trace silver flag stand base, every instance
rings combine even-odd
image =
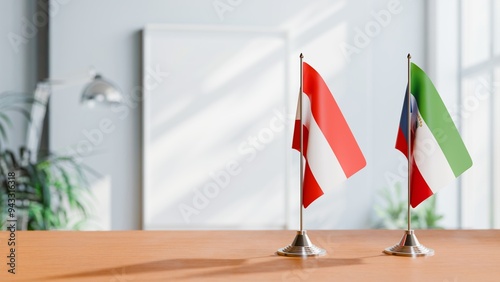
[[[385,249],[383,252],[387,254],[401,256],[415,257],[426,256],[434,256],[434,250],[427,248],[421,244],[419,242],[415,234],[414,235],[414,230],[406,230],[399,244],[393,246]]]
[[[301,231],[297,231],[297,235],[292,243],[286,247],[277,250],[277,254],[283,256],[302,257],[317,256],[321,256],[326,254],[325,250],[318,247],[313,244],[312,243],[307,235],[306,230]]]

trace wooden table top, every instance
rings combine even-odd
[[[500,230],[417,230],[416,234],[421,243],[435,250],[435,255],[431,257],[410,258],[385,255],[382,250],[399,242],[403,234],[401,230],[344,230],[340,231],[307,231],[313,243],[327,250],[327,256],[303,259],[277,256],[276,250],[291,243],[296,231],[112,231],[90,232],[54,231],[18,231],[15,238],[16,274],[7,273],[10,248],[8,244],[9,232],[0,232],[0,281],[107,281],[111,282],[134,281],[323,281],[428,281],[451,282],[474,281],[500,281]]]

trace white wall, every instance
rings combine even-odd
[[[462,1],[449,0],[432,2],[428,7],[431,15],[433,29],[429,41],[430,66],[433,71],[431,75],[449,111],[460,131],[464,142],[473,161],[473,165],[454,182],[438,194],[438,212],[445,215],[441,225],[447,228],[482,229],[489,228],[498,228],[499,208],[498,192],[500,188],[497,183],[498,172],[498,141],[498,131],[492,129],[498,127],[498,110],[498,100],[494,94],[497,89],[498,78],[494,76],[496,68],[493,50],[498,44],[494,40],[500,38],[497,31],[490,30],[493,26],[490,21],[496,19],[490,9],[490,1]],[[484,47],[492,49],[485,52]],[[472,63],[470,57],[475,59]]]
[[[149,23],[245,26],[281,28],[289,31],[291,39],[291,54],[305,53],[308,62],[318,70],[330,86],[367,159],[367,167],[347,181],[344,185],[325,195],[306,211],[307,228],[346,229],[370,227],[377,190],[389,185],[385,177],[391,173],[396,174],[403,157],[394,149],[394,145],[406,81],[406,53],[411,52],[415,62],[425,69],[425,1],[400,0],[399,4],[387,0],[367,1],[250,1],[202,0],[194,1],[72,0],[63,5],[51,22],[50,55],[51,75],[58,77],[70,77],[91,65],[120,86],[130,103],[126,110],[119,112],[104,108],[88,109],[78,105],[80,90],[77,86],[58,91],[51,98],[50,128],[51,148],[63,150],[76,145],[89,154],[83,154],[86,163],[103,174],[96,182],[99,187],[94,189],[100,201],[99,216],[104,217],[98,222],[101,229],[137,229],[141,227],[141,117],[139,101],[129,98],[135,96],[141,83],[141,29]],[[375,23],[376,13],[388,9],[395,12],[382,25]],[[113,132],[103,133],[98,123],[107,118],[113,125]],[[346,57],[340,48],[346,43],[357,48],[352,55]],[[360,38],[359,32],[372,27],[373,37]],[[228,10],[217,13],[214,5],[224,5]],[[290,95],[296,95],[297,85],[292,85]]]
[[[36,29],[27,28],[32,21],[32,17],[35,12],[35,1],[24,1],[0,0],[0,66],[0,92],[12,91],[18,93],[27,93],[31,95],[35,87],[36,81]],[[26,119],[17,114],[12,114],[12,119],[14,124],[9,137],[9,147],[17,150],[20,144],[24,144],[24,140],[26,128]]]

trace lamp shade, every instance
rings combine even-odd
[[[85,88],[82,93],[81,102],[87,104],[94,104],[94,102],[113,104],[122,103],[122,96],[120,92],[116,86],[110,82],[104,79],[101,75],[97,74],[94,78]]]

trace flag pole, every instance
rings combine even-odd
[[[300,204],[299,202],[300,208],[300,232],[304,231],[303,230],[303,189],[304,167],[304,157],[303,151],[304,153],[303,142],[303,107],[302,109],[303,103],[303,55],[301,52],[300,57],[300,80],[299,103],[299,109],[300,131],[300,169],[299,173],[300,177]]]
[[[300,257],[321,256],[326,254],[325,250],[314,245],[309,238],[306,230],[303,229],[303,193],[304,187],[303,183],[304,177],[304,158],[303,129],[303,115],[302,111],[303,101],[303,55],[301,52],[300,57],[300,89],[298,106],[300,125],[300,173],[299,171],[300,179],[300,228],[291,244],[283,248],[277,249],[277,254],[281,256]]]
[[[407,221],[407,229],[399,243],[393,246],[386,248],[383,252],[390,255],[413,257],[430,256],[434,255],[434,250],[426,247],[424,245],[420,244],[414,232],[411,228],[411,204],[410,200],[411,196],[411,168],[413,163],[411,150],[412,146],[411,129],[412,129],[411,116],[412,112],[411,107],[411,56],[408,52],[407,59],[407,91],[406,95],[408,99],[406,100],[407,112],[407,144],[408,172],[408,176]]]
[[[411,187],[411,166],[412,162],[411,139],[412,141],[411,134],[411,69],[410,65],[411,55],[412,54],[408,53],[407,58],[407,98],[408,96],[407,104],[407,114],[408,136],[408,143],[407,141],[408,146],[407,150],[408,158],[407,157],[408,163],[408,182],[407,186],[408,190],[407,215],[407,226],[408,224],[407,230],[410,231],[411,229],[411,209],[410,205]]]

